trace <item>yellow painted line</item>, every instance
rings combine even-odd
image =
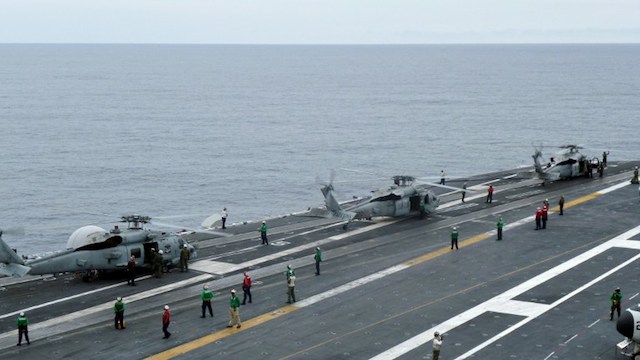
[[[162,360],[171,359],[215,342],[219,340],[263,324],[267,322],[293,312],[302,308],[294,306],[285,306],[272,312],[258,316],[243,322],[241,329],[233,328],[228,328],[183,344],[146,358],[148,360]],[[452,251],[448,245],[442,248],[425,254],[402,263],[404,265],[408,267],[418,265],[449,253]],[[493,232],[486,232],[474,236],[465,240],[459,242],[459,247],[465,247],[470,246],[493,236]],[[565,208],[575,206],[598,197],[602,194],[596,192],[565,203]],[[551,211],[560,211],[556,205]]]
[[[574,200],[565,203],[564,209],[569,208],[594,199],[602,195],[602,193],[596,192],[595,193],[589,194]],[[559,212],[559,206],[556,206],[550,209],[553,212]]]
[[[240,329],[234,327],[225,329],[197,339],[146,358],[150,360],[170,359],[174,357],[179,356],[219,340],[255,327],[272,320],[297,310],[299,310],[299,308],[292,306],[285,306],[275,311],[261,315],[243,322]]]
[[[407,261],[402,264],[408,266],[412,266],[417,265],[436,258],[451,252],[450,247],[443,247],[443,248],[428,253],[413,259]],[[469,246],[486,239],[492,235],[489,233],[483,233],[459,242],[459,247],[464,247]]]

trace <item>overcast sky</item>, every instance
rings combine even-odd
[[[223,0],[0,0],[0,43],[197,43],[220,44],[297,44],[446,43],[617,42],[640,42],[640,0]]]

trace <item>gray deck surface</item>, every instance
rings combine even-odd
[[[622,340],[609,316],[609,294],[618,285],[624,294],[622,309],[636,306],[640,301],[639,230],[615,242],[611,240],[640,225],[640,199],[637,185],[624,186],[603,194],[587,196],[630,180],[634,162],[610,163],[603,178],[569,180],[543,185],[515,178],[502,179],[514,171],[489,174],[468,182],[470,187],[494,179],[494,203],[485,203],[484,190],[467,195],[468,203],[460,204],[459,194],[444,196],[441,208],[427,219],[377,219],[353,223],[346,232],[335,220],[295,215],[269,220],[271,246],[261,246],[256,223],[231,226],[226,230],[234,236],[208,239],[208,235],[188,235],[199,246],[198,259],[192,260],[189,273],[174,271],[160,279],[141,277],[136,288],[127,286],[124,277],[112,276],[87,284],[69,274],[54,279],[37,277],[17,284],[0,278],[0,358],[136,359],[152,356],[184,344],[182,359],[228,358],[239,359],[364,359],[375,358],[431,359],[431,337],[435,328],[445,335],[440,359],[615,359],[615,344]],[[242,300],[242,271],[249,271],[254,281],[252,303],[241,307],[242,329],[227,329],[229,291],[234,287]],[[566,197],[565,215],[550,214],[547,229],[535,232],[532,215],[546,197],[554,210],[561,194]],[[16,313],[26,309],[30,322],[31,346],[17,347]],[[200,290],[205,283],[215,290],[214,318],[200,319]],[[288,263],[296,269],[298,303],[287,305],[284,272]],[[117,296],[125,297],[127,330],[114,330],[112,305]],[[162,339],[161,317],[165,303],[172,307],[171,339]],[[318,245],[324,250],[320,276],[314,276],[313,249]],[[459,250],[449,250],[451,226],[457,226],[460,232]],[[498,214],[505,219],[504,240],[496,241],[494,231]],[[546,272],[566,266],[552,275]]]

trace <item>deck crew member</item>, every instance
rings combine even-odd
[[[548,200],[545,200],[545,201],[541,210],[542,210],[541,216],[542,228],[542,229],[546,229],[546,226],[548,218]]]
[[[433,344],[432,357],[433,360],[438,360],[441,348],[443,342],[443,338],[441,334],[440,333],[436,331],[434,334]]]
[[[154,257],[154,274],[156,278],[160,278],[162,277],[163,269],[163,260],[164,262],[163,255],[163,251],[159,250]]]
[[[24,312],[21,312],[18,317],[16,322],[18,329],[18,341],[17,346],[21,346],[23,335],[29,346],[30,344],[30,340],[28,334],[28,326],[29,322]]]
[[[250,289],[252,285],[252,280],[248,272],[244,272],[244,277],[242,286],[243,292],[243,300],[242,305],[246,304],[247,297],[250,303],[252,303],[252,297]]]
[[[465,201],[466,190],[467,186],[467,182],[464,182],[462,188],[463,189],[462,194],[461,202],[464,203]]]
[[[296,302],[295,295],[295,286],[296,276],[292,275],[287,278],[287,289],[288,299],[287,303],[289,304],[294,303]]]
[[[164,306],[164,311],[163,315],[162,320],[163,327],[162,328],[164,335],[163,339],[168,339],[171,335],[171,334],[168,330],[168,328],[170,324],[171,316],[170,311],[170,307],[167,305]]]
[[[563,215],[563,210],[565,201],[564,196],[561,196],[559,200],[558,207],[559,205],[559,215]]]
[[[497,240],[502,240],[502,236],[504,224],[504,222],[501,216],[499,216],[496,226],[497,226]]]
[[[638,184],[640,183],[639,176],[639,171],[638,166],[635,166],[633,178],[631,179],[631,183],[634,184]]]
[[[240,307],[239,299],[236,295],[235,289],[231,290],[230,306],[229,310],[230,320],[227,327],[231,327],[236,326],[236,328],[241,328],[241,323],[239,315],[239,305]]]
[[[123,301],[122,297],[118,297],[113,307],[115,316],[115,329],[125,329],[124,319],[125,305]]]
[[[267,221],[262,221],[262,224],[260,230],[262,242],[263,245],[269,245],[268,239],[267,238],[267,234],[268,228],[266,222]]]
[[[613,320],[614,309],[615,310],[617,311],[618,318],[620,317],[621,307],[621,300],[623,296],[619,287],[617,287],[611,295],[610,297],[611,305],[610,316],[610,320]]]
[[[131,255],[131,256],[127,264],[127,284],[132,286],[136,286],[135,282],[136,270],[136,260],[134,255]]]
[[[602,158],[602,167],[606,167],[607,165],[607,157],[609,153],[609,151],[603,151]]]
[[[535,217],[535,222],[536,226],[535,230],[537,230],[541,229],[541,222],[542,214],[542,210],[539,206],[536,210]]]
[[[292,303],[291,302],[293,298],[293,302],[295,302],[295,282],[296,278],[295,276],[295,272],[291,265],[287,265],[287,270],[285,273],[287,284],[288,303]]]
[[[441,170],[440,177],[440,183],[441,185],[445,185],[445,174],[444,170]]]
[[[190,258],[190,253],[187,244],[183,244],[183,246],[180,253],[180,262],[181,272],[188,272],[188,262]]]
[[[494,189],[492,185],[490,185],[488,189],[487,197],[486,199],[486,203],[492,203],[492,200]]]
[[[318,247],[315,248],[315,253],[314,257],[316,270],[316,276],[320,275],[320,262],[322,262],[322,256],[321,249]]]
[[[207,285],[203,285],[203,290],[201,294],[202,306],[201,305],[202,314],[201,318],[205,318],[206,310],[207,308],[211,317],[214,317],[211,302],[214,296],[212,291],[211,291]]]
[[[455,227],[453,227],[451,233],[451,249],[453,249],[455,245],[456,251],[458,248],[458,238],[459,234],[457,228]]]
[[[222,225],[222,229],[226,229],[226,222],[228,214],[227,212],[227,208],[225,207],[224,207],[221,213]]]
[[[602,162],[598,165],[598,169],[597,169],[599,177],[603,177],[604,171],[604,167],[605,167],[603,163]]]

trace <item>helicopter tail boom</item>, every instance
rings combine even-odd
[[[324,196],[327,209],[331,212],[332,216],[339,218],[345,221],[349,222],[355,218],[356,214],[355,212],[347,211],[343,210],[340,206],[339,203],[335,197],[333,191],[333,185],[329,184],[322,187],[321,190]]]
[[[24,261],[17,255],[18,254],[7,245],[1,237],[1,231],[0,234],[0,275],[10,276],[17,277],[21,277],[27,274],[32,268],[23,265]]]

